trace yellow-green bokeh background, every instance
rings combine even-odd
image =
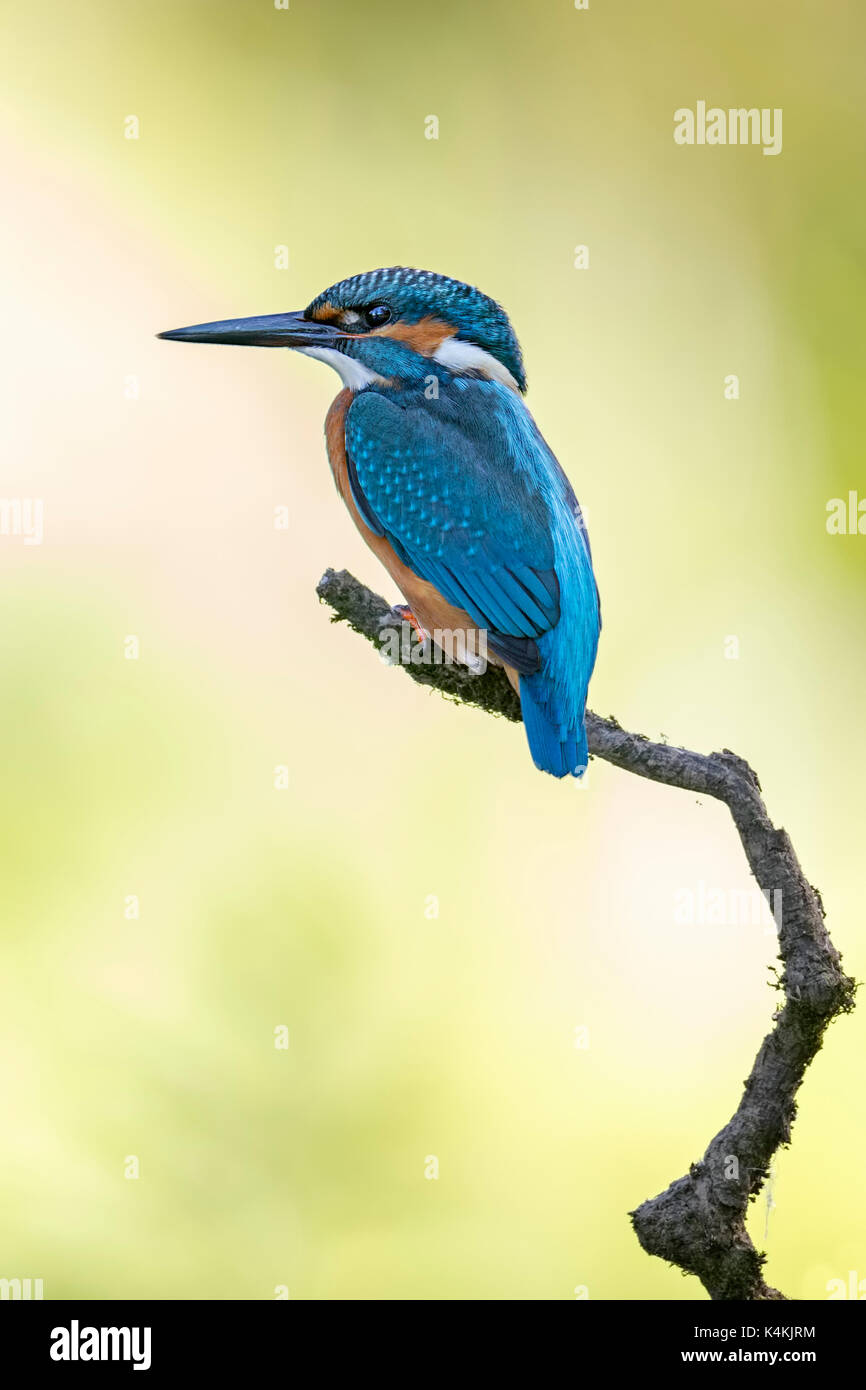
[[[4,135],[3,496],[45,498],[45,544],[0,538],[2,652],[1,1275],[43,1277],[46,1297],[270,1298],[281,1284],[296,1298],[574,1298],[694,1298],[700,1287],[640,1252],[625,1213],[684,1171],[731,1112],[776,1000],[766,983],[775,943],[756,927],[677,925],[674,894],[686,887],[749,888],[745,864],[724,809],[593,763],[585,790],[535,773],[518,729],[442,702],[388,669],[316,603],[314,582],[332,564],[391,592],[334,497],[319,432],[337,380],[321,365],[282,353],[181,347],[152,336],[177,324],[299,307],[334,279],[382,264],[418,264],[477,283],[507,305],[525,348],[532,410],[570,475],[589,516],[606,623],[590,703],[632,727],[704,750],[729,745],[758,768],[771,812],[791,833],[852,974],[863,975],[864,538],[826,534],[826,500],[864,491],[864,11],[853,3],[622,3],[369,3],[251,0],[78,0],[27,6],[5,1]],[[763,1197],[751,1222],[773,1281],[794,1297],[825,1297],[827,1280],[865,1274],[863,1010],[835,1025],[803,1088],[792,1149],[779,1156],[767,1240]],[[784,152],[675,146],[672,111],[696,103],[784,108]],[[723,399],[726,374],[740,375],[741,400]],[[289,765],[290,790],[273,790],[274,765]],[[141,920],[124,920],[126,895],[140,895]],[[572,268],[577,243],[590,246],[590,269]],[[140,660],[123,660],[126,635],[139,636]],[[290,1028],[288,1053],[272,1046],[277,1024]],[[426,115],[439,115],[440,140],[424,139]],[[140,1157],[139,1181],[123,1178],[128,1154]],[[127,115],[139,116],[140,139],[123,138]],[[574,1049],[575,1026],[590,1028],[590,1048]]]

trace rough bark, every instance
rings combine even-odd
[[[703,1157],[659,1195],[642,1203],[630,1216],[640,1244],[647,1251],[698,1277],[713,1300],[780,1300],[786,1296],[765,1284],[761,1270],[766,1257],[756,1250],[744,1225],[749,1201],[762,1189],[774,1151],[790,1141],[798,1088],[832,1018],[853,1008],[855,984],[842,970],[840,957],[826,930],[820,893],[806,880],[786,831],[774,827],[767,814],[757,777],[748,764],[729,750],[705,755],[657,742],[624,730],[614,718],[587,713],[589,753],[624,770],[667,785],[716,798],[728,805],[751,871],[774,912],[779,931],[779,956],[783,964],[777,985],[784,998],[761,1045],[734,1115],[710,1142]],[[490,667],[479,676],[462,667],[417,662],[401,665],[410,677],[448,697],[517,722],[521,719],[519,701],[501,669]],[[316,590],[333,611],[333,621],[344,621],[378,647],[384,629],[400,629],[404,616],[346,572],[326,571]]]

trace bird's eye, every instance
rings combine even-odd
[[[379,327],[388,323],[392,316],[391,311],[387,305],[381,304],[376,304],[365,310],[364,316],[367,326],[371,328]]]

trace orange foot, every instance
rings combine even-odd
[[[427,640],[429,635],[426,630],[421,625],[415,615],[407,605],[395,605],[395,611],[400,614],[403,620],[409,622],[413,629],[419,642],[423,644]]]

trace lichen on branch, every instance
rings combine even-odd
[[[710,1142],[703,1156],[661,1194],[644,1202],[630,1215],[642,1249],[698,1277],[713,1300],[765,1300],[786,1297],[763,1280],[764,1256],[755,1249],[745,1225],[749,1201],[762,1189],[775,1150],[790,1141],[797,1091],[832,1019],[853,1008],[855,984],[841,969],[841,959],[827,933],[820,894],[807,881],[786,831],[774,827],[765,808],[758,779],[747,763],[728,750],[705,755],[648,739],[623,729],[615,719],[586,713],[589,753],[623,770],[666,785],[713,797],[728,805],[752,873],[768,901],[782,905],[777,918],[782,969],[778,983],[784,999],[759,1050],[735,1113]],[[501,668],[490,666],[478,675],[459,665],[418,661],[400,665],[412,679],[450,698],[519,723],[520,702]],[[318,596],[331,607],[333,615],[378,647],[383,629],[401,624],[404,615],[346,572],[328,569],[317,586]]]

